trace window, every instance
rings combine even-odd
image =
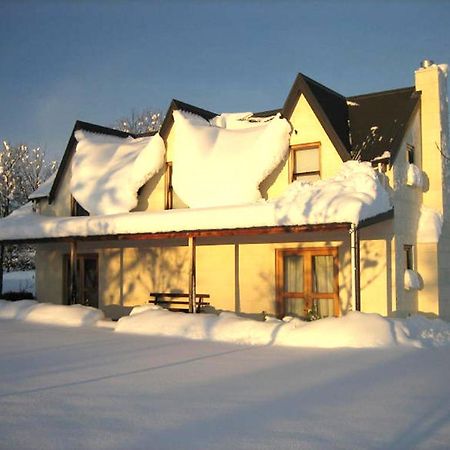
[[[337,248],[331,247],[324,248],[282,249],[276,251],[276,280],[278,313],[280,317],[290,315],[305,318],[312,315],[318,317],[338,316],[339,312]]]
[[[413,245],[404,245],[405,261],[405,269],[410,270],[414,270],[415,265],[414,256],[414,249]]]
[[[165,209],[173,209],[173,195],[172,176],[173,166],[172,162],[166,162],[165,183]]]
[[[415,148],[414,146],[410,144],[406,144],[407,155],[407,159],[408,163],[413,164],[415,163]]]
[[[291,181],[300,180],[306,182],[314,182],[320,179],[320,143],[314,143],[295,145],[291,147]]]
[[[72,195],[71,200],[71,216],[89,216],[89,212],[82,207],[75,199]]]

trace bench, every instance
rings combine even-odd
[[[149,300],[149,304],[150,303],[161,306],[171,311],[178,312],[189,312],[189,305],[190,305],[188,293],[177,293],[171,292],[167,293],[161,292],[151,292],[149,297],[153,297]],[[199,313],[205,306],[209,306],[210,302],[206,302],[203,300],[211,298],[209,294],[203,294],[197,293],[195,297],[196,297],[196,312]],[[181,300],[186,299],[188,300]]]

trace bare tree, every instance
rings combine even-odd
[[[46,162],[44,152],[39,147],[31,148],[23,144],[14,146],[4,141],[0,150],[0,218],[8,216],[14,210],[26,203],[29,195],[39,187],[56,169],[58,164],[54,161]],[[11,270],[31,268],[34,264],[34,250],[28,246],[6,246],[0,245],[0,294],[3,287],[3,269]]]
[[[129,117],[125,117],[121,119],[116,121],[113,125],[113,127],[119,130],[135,134],[141,134],[156,131],[160,129],[162,121],[162,115],[159,111],[151,109],[146,109],[141,112],[137,114],[134,109]]]

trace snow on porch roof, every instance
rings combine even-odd
[[[76,217],[60,217],[44,216],[33,212],[29,204],[0,221],[0,241],[34,241],[57,240],[69,238],[94,238],[124,239],[139,235],[159,235],[163,237],[186,234],[199,235],[214,231],[226,234],[238,234],[237,230],[260,230],[260,232],[277,232],[333,229],[345,227],[352,223],[361,225],[376,218],[388,218],[392,209],[388,194],[381,184],[369,163],[361,163],[351,161],[344,164],[336,177],[311,184],[293,182],[283,195],[277,199],[269,201],[262,201],[246,205],[209,208],[191,208],[153,212],[136,212],[111,215]]]

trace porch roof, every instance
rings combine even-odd
[[[160,212],[139,212],[102,216],[64,217],[45,216],[33,212],[30,205],[23,207],[5,219],[0,220],[0,243],[31,243],[60,242],[73,240],[88,241],[119,240],[144,240],[197,237],[210,237],[269,234],[331,231],[349,229],[351,221],[333,222],[319,221],[307,223],[295,223],[286,216],[278,217],[270,203],[262,202],[257,204],[219,208],[169,210]],[[367,226],[393,217],[393,208],[362,219],[359,223],[359,227]]]

